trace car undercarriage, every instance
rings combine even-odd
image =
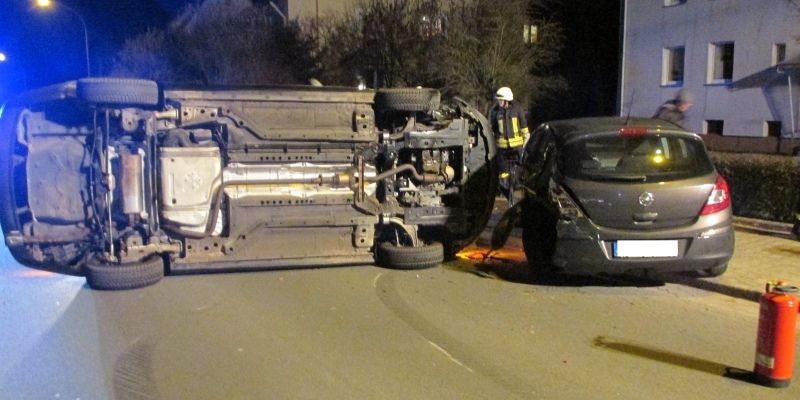
[[[347,88],[305,87],[233,88],[170,88],[146,80],[119,78],[86,78],[27,92],[3,106],[0,124],[3,149],[0,153],[0,218],[7,245],[16,259],[27,266],[87,277],[90,286],[100,289],[126,289],[154,284],[166,273],[226,271],[377,263],[389,267],[410,269],[432,267],[471,242],[485,226],[492,210],[496,185],[493,139],[486,118],[460,99],[442,102],[437,90],[414,88],[359,91]]]

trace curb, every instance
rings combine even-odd
[[[739,229],[782,237],[789,239],[793,239],[792,230],[793,224],[767,220],[735,216],[733,218],[733,223],[734,227]]]

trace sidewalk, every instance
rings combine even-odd
[[[736,236],[734,255],[725,274],[715,278],[700,278],[686,273],[657,275],[652,278],[671,283],[681,284],[749,300],[758,301],[763,292],[766,282],[780,279],[791,285],[800,286],[800,241],[791,239],[790,231],[791,225],[753,219],[736,217],[734,221]],[[488,265],[507,263],[521,264],[525,262],[522,249],[521,228],[516,228],[504,248],[484,263]],[[475,243],[474,249],[488,249],[492,230],[502,214],[507,208],[507,202],[502,198],[497,198],[493,214],[486,229]]]

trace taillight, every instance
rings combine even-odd
[[[729,187],[726,181],[722,176],[718,176],[714,186],[708,198],[706,203],[700,213],[700,215],[707,215],[727,209],[731,204]]]
[[[551,178],[549,186],[549,192],[551,200],[558,208],[561,218],[565,219],[574,220],[580,218],[585,218],[583,213],[565,189]]]

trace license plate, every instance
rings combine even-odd
[[[621,258],[642,258],[665,257],[678,257],[678,240],[620,240],[613,243],[613,251],[614,257]]]

